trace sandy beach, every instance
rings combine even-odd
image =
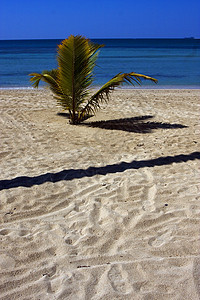
[[[45,300],[58,299],[113,300],[118,299],[143,300],[179,300],[188,299],[198,300],[200,296],[200,243],[199,239],[200,217],[200,197],[199,142],[200,132],[199,109],[200,90],[160,90],[120,89],[114,92],[109,103],[102,106],[96,115],[85,121],[84,125],[75,126],[70,125],[66,115],[48,90],[28,90],[0,90],[0,223],[0,300],[26,299]]]

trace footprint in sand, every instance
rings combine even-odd
[[[154,184],[154,179],[151,171],[147,170],[144,170],[145,175],[146,173],[146,177],[147,179],[149,184],[153,184],[152,185],[151,187],[148,187],[147,195],[147,199],[148,200],[144,201],[142,209],[145,211],[151,212],[155,210],[155,202],[154,200],[156,195],[157,189],[156,184]]]
[[[0,235],[6,236],[7,235],[11,232],[10,231],[6,229],[2,229],[1,231],[0,229]]]
[[[154,201],[157,190],[156,185],[153,185],[153,186],[149,188],[148,193],[148,200],[144,201],[143,206],[144,207],[142,207],[144,211],[146,211],[151,212],[155,210],[155,203]]]
[[[124,270],[123,269],[121,265],[113,265],[108,272],[108,278],[114,291],[115,291],[122,294],[127,294],[131,292],[132,292],[132,288],[128,281],[128,275],[126,271]]]
[[[0,257],[0,270],[7,269],[5,270],[10,269],[11,269],[15,267],[15,260],[10,256],[5,254],[1,254]]]
[[[167,230],[163,233],[161,233],[156,236],[149,239],[148,244],[153,247],[159,247],[170,241],[172,237],[171,238],[172,230]]]
[[[4,236],[11,235],[16,234],[14,235],[21,236],[25,236],[29,234],[29,232],[25,229],[11,229],[13,230],[9,229],[3,229],[1,230],[0,231],[0,235]]]

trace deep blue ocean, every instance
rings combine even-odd
[[[135,72],[151,76],[158,79],[157,85],[148,81],[143,81],[142,87],[161,88],[200,88],[200,39],[187,38],[185,39],[93,39],[94,42],[106,45],[101,49],[95,70],[95,78],[94,85],[97,86],[104,84],[115,75],[120,72]],[[40,72],[44,70],[49,70],[57,67],[56,56],[57,46],[62,40],[18,40],[0,41],[0,88],[26,88],[31,87],[28,74],[32,72]]]

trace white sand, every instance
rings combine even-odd
[[[42,90],[0,90],[0,143],[1,147],[0,180],[0,300],[27,299],[43,300],[60,299],[89,299],[96,300],[131,299],[157,300],[155,299],[198,300],[200,295],[200,279],[199,232],[200,218],[199,185],[200,173],[198,169],[200,154],[194,152],[199,151],[199,138],[200,134],[199,109],[200,90],[123,90],[114,92],[111,101],[95,116],[85,122],[147,116],[154,116],[140,120],[134,119],[128,126],[123,122],[111,125],[124,130],[113,130],[82,126],[70,126],[67,119],[56,114],[62,111],[56,104],[49,91]]]

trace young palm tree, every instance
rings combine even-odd
[[[61,44],[58,47],[58,53],[57,57],[58,63],[58,68],[50,71],[44,71],[40,74],[36,73],[29,74],[31,77],[30,81],[32,82],[34,87],[38,87],[40,80],[44,81],[49,85],[51,90],[54,94],[59,104],[65,109],[69,111],[71,124],[78,124],[84,120],[89,114],[94,113],[100,106],[101,102],[109,100],[110,92],[116,87],[121,85],[125,82],[134,85],[134,83],[140,84],[142,79],[147,79],[157,83],[157,80],[151,77],[133,72],[124,74],[120,73],[115,76],[100,88],[97,92],[92,95],[90,93],[90,87],[94,79],[93,71],[99,50],[103,45],[94,44],[89,40],[81,36],[75,36],[71,35],[68,39],[63,40]]]

